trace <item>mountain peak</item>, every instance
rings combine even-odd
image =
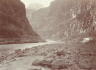
[[[33,3],[31,4],[26,8],[30,9],[37,10],[41,8],[45,8],[43,7],[45,6],[39,3]]]

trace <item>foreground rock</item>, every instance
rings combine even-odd
[[[27,18],[26,17],[26,13],[24,4],[21,2],[19,1],[21,0],[0,0],[0,27],[1,25],[0,30],[0,44],[1,44],[5,43],[3,44],[10,43],[15,43],[30,42],[39,42],[43,40],[39,37],[39,35],[35,33],[31,27]]]
[[[17,61],[18,59],[18,65],[20,61],[22,61],[22,60],[27,63],[29,64],[29,62],[31,66],[35,66],[36,68],[33,68],[34,69],[38,69],[37,67],[42,68],[45,68],[45,70],[48,68],[48,70],[95,70],[96,68],[96,48],[95,50],[96,46],[96,41],[95,41],[92,43],[91,41],[83,43],[80,41],[73,41],[72,39],[72,41],[65,43],[59,44],[61,43],[57,44],[53,44],[41,46],[34,47],[29,49],[30,48],[28,48],[24,50],[23,51],[19,49],[17,50],[13,53],[7,56],[3,60],[4,63],[4,60],[9,61],[14,61],[15,59],[16,63],[17,63],[16,59]],[[43,52],[41,53],[46,53],[48,54],[44,55],[39,54],[39,53]],[[22,62],[21,63],[22,65],[20,66],[24,65],[26,64],[22,64]],[[30,55],[30,59],[29,61],[29,57]],[[32,68],[28,68],[28,69],[32,69]],[[81,40],[83,40],[82,38]],[[22,68],[21,66],[20,68]],[[40,69],[42,70],[44,69]],[[38,57],[39,56],[41,57]],[[1,59],[2,61],[2,58]]]
[[[83,40],[84,38],[79,39],[81,40],[72,40],[65,43],[51,44],[48,45],[47,43],[47,45],[39,46],[34,47],[25,49],[26,50],[21,50],[19,49],[17,50],[13,53],[3,58],[5,59],[0,58],[2,62],[3,61],[4,63],[4,60],[8,61],[12,61],[20,59],[20,60],[19,62],[18,60],[18,65],[20,61],[25,60],[24,61],[24,62],[29,63],[30,63],[30,66],[32,66],[30,67],[35,66],[36,68],[33,69],[37,69],[37,67],[39,67],[46,68],[44,69],[48,68],[50,70],[95,70],[96,68],[96,42],[95,37],[93,41],[91,38],[91,40],[87,42],[83,42]],[[22,61],[21,63],[22,65],[20,66],[24,65],[26,64],[22,64]],[[30,56],[30,61],[28,57]],[[28,69],[32,69],[32,68],[28,68]],[[45,52],[46,54],[46,55],[44,54]],[[21,66],[20,68],[22,68]],[[41,57],[38,57],[39,56]],[[22,60],[21,59],[22,57]],[[26,58],[28,59],[25,59]]]
[[[92,70],[96,69],[96,61],[95,63],[96,59],[96,51],[95,53],[96,49],[95,50],[96,46],[96,42],[94,39],[94,42],[90,42],[93,40],[83,43],[84,42],[80,42],[84,39],[81,39],[81,41],[76,40],[77,41],[73,41],[73,40],[68,43],[68,42],[65,44],[59,44],[49,45],[41,46],[42,48],[39,47],[39,49],[37,53],[37,54],[39,53],[41,49],[46,51],[44,52],[49,54],[45,55],[47,56],[43,55],[45,58],[42,60],[36,60],[31,64],[37,66],[47,67],[53,70],[90,70],[94,69]]]

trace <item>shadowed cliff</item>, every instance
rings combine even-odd
[[[10,43],[15,42],[13,43],[19,42],[17,43],[24,42],[38,42],[42,41],[42,40],[37,33],[35,33],[29,23],[28,19],[26,17],[26,13],[24,4],[19,0],[0,0],[0,41],[1,45],[3,43]]]

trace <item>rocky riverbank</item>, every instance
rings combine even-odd
[[[6,62],[5,61],[5,60],[10,62],[11,61],[13,62],[11,63],[15,63],[9,66],[10,68],[13,67],[12,65],[16,66],[16,63],[20,63],[19,62],[15,60],[19,59],[19,60],[21,64],[22,65],[18,67],[22,69],[22,66],[26,65],[28,65],[24,67],[28,68],[28,69],[25,70],[41,70],[40,69],[43,70],[42,68],[45,68],[45,70],[95,70],[96,68],[96,48],[95,50],[96,45],[96,41],[94,40],[89,41],[84,43],[80,41],[75,40],[73,41],[72,39],[72,41],[64,43],[50,44],[45,45],[41,46],[38,46],[30,48],[26,48],[26,49],[21,51],[20,49],[17,50],[13,53],[12,53],[5,57],[4,61],[2,63]],[[31,67],[34,66],[35,66],[35,68]],[[3,67],[6,68],[6,67],[7,66]],[[39,69],[37,68],[39,67]],[[3,68],[2,70],[4,70]],[[11,68],[10,70],[12,70]],[[24,64],[25,63],[27,64]],[[29,64],[29,67],[28,66]]]

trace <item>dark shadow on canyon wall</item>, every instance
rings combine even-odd
[[[0,44],[1,44],[5,43],[3,44],[10,43],[16,43],[31,42],[38,42],[43,41],[37,33],[35,33],[29,23],[28,19],[26,18],[26,14],[25,5],[21,2],[19,1],[21,0],[0,0]]]

